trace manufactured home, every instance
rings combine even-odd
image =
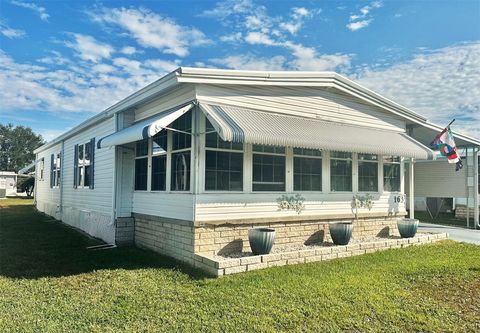
[[[1,171],[0,172],[0,198],[4,198],[7,196],[14,196],[16,195],[17,185],[17,175],[15,172]]]
[[[278,230],[275,244],[295,244],[322,241],[328,237],[328,224],[340,221],[353,221],[354,237],[396,233],[396,220],[405,216],[407,199],[413,207],[413,174],[414,162],[433,159],[433,151],[411,134],[423,128],[434,133],[443,129],[428,122],[426,118],[335,73],[325,72],[272,72],[202,69],[182,67],[137,92],[36,150],[36,208],[107,243],[131,244],[156,251],[194,265],[196,253],[212,255],[248,249],[248,230],[260,226],[269,226]],[[460,140],[469,140],[464,135],[456,134]],[[369,205],[357,206],[359,202],[370,201]]]

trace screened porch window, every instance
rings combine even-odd
[[[188,134],[192,132],[192,112],[187,112],[175,121],[174,121],[170,127],[179,131],[172,131],[171,179],[171,191],[190,191],[190,176],[191,154],[191,146],[192,134]]]
[[[243,144],[223,141],[215,131],[211,124],[207,119],[205,141],[205,191],[243,191]]]
[[[322,191],[322,156],[321,151],[313,149],[294,148],[293,152],[294,154],[294,191]]]
[[[285,191],[285,174],[286,166],[285,147],[266,146],[258,145],[253,145],[253,191]]]
[[[166,191],[166,176],[167,156],[167,152],[168,134],[166,130],[163,130],[152,137],[152,166],[151,189],[153,191]]]
[[[331,191],[346,192],[352,192],[352,153],[344,152],[330,152],[330,171]]]
[[[135,156],[135,184],[134,186],[135,190],[147,190],[148,168],[148,139],[144,139],[136,142]]]
[[[400,192],[400,156],[383,156],[383,169],[384,191],[393,192]]]
[[[359,191],[364,192],[378,192],[378,156],[369,154],[358,154],[358,181]]]

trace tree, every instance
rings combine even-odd
[[[12,123],[6,125],[0,124],[0,171],[12,171],[17,172],[21,169],[35,160],[35,155],[33,151],[45,143],[41,135],[35,134],[31,128],[22,126],[18,126],[14,127]]]

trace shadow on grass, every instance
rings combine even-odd
[[[153,252],[131,247],[116,248],[105,250],[87,250],[88,246],[103,244],[100,240],[94,239],[44,214],[37,212],[32,205],[12,205],[0,207],[0,275],[12,278],[34,279],[44,277],[56,277],[72,275],[107,269],[140,269],[144,268],[173,269],[183,272],[195,279],[201,279],[205,277],[203,273],[180,263],[170,258],[162,256]]]

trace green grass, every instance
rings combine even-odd
[[[420,220],[422,222],[451,226],[456,226],[465,228],[467,227],[466,223],[467,223],[465,218],[456,218],[453,213],[439,213],[437,217],[432,218],[428,212],[424,211],[415,211],[415,218]],[[473,226],[473,218],[470,219],[470,225]]]
[[[480,330],[480,247],[448,241],[430,245],[382,252],[328,262],[274,268],[217,279],[210,279],[167,258],[135,248],[123,248],[101,251],[86,250],[86,246],[99,243],[35,211],[28,200],[2,200],[0,205],[0,332],[253,332],[331,332],[340,331],[363,332],[472,332]]]

